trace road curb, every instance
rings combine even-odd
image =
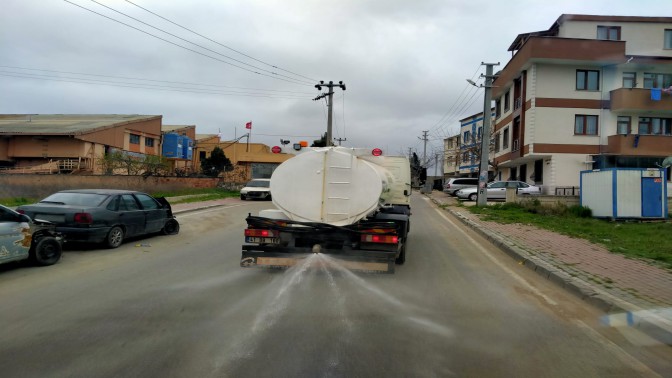
[[[458,212],[447,208],[443,208],[449,213],[482,236],[515,260],[520,264],[530,269],[584,301],[594,306],[608,314],[625,314],[627,326],[634,326],[648,335],[668,345],[672,345],[672,323],[656,314],[652,311],[648,311],[596,288],[592,285],[580,279],[574,277],[547,262],[540,259],[497,234],[485,230]],[[432,202],[438,205],[442,205],[440,202],[428,196]],[[606,325],[610,324],[607,317]]]
[[[172,211],[174,215],[179,215],[192,212],[210,209],[212,208],[223,207],[229,205],[227,204],[212,204],[214,205],[210,205],[193,208],[180,210],[174,210]]]

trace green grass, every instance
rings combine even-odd
[[[198,202],[239,196],[239,191],[230,191],[217,188],[194,188],[192,189],[187,189],[175,191],[163,191],[151,193],[152,196],[157,197],[168,197],[191,196],[195,197],[182,198],[177,200],[171,201],[171,204]]]
[[[239,196],[239,191],[231,191],[215,188],[196,188],[194,189],[188,189],[173,191],[161,191],[150,193],[153,197],[175,197],[182,196],[193,195],[196,197],[184,198],[170,202],[173,204],[206,201]],[[14,207],[26,204],[31,204],[36,203],[39,199],[18,197],[20,198],[4,198],[0,199],[0,204],[10,207]]]
[[[532,225],[573,237],[585,239],[604,246],[610,251],[628,257],[655,261],[665,268],[672,269],[672,244],[669,239],[672,234],[672,222],[653,222],[649,223],[631,222],[616,222],[591,218],[589,209],[578,206],[570,207],[560,204],[548,207],[541,206],[538,202],[531,202],[523,205],[506,203],[485,207],[469,207],[470,211],[481,215],[482,219],[502,223],[518,223]]]
[[[30,204],[35,203],[39,200],[37,199],[20,197],[18,198],[4,198],[0,199],[0,204],[10,207],[14,207],[22,205]]]

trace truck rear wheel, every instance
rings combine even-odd
[[[398,265],[403,265],[405,262],[406,248],[406,244],[405,240],[404,240],[398,257],[395,259],[395,263]]]

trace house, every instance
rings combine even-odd
[[[480,169],[482,135],[483,129],[483,111],[460,120],[460,133],[457,139],[457,148],[459,151],[457,158],[457,162],[458,168],[454,177],[477,177]],[[490,156],[494,153],[493,146],[491,143],[489,150]],[[493,167],[489,165],[490,176],[494,176]],[[491,119],[491,126],[494,120],[494,112]]]
[[[103,173],[100,161],[104,155],[113,151],[118,151],[139,156],[148,155],[160,156],[161,150],[161,129],[162,115],[124,115],[98,114],[84,115],[6,114],[0,116],[0,166],[4,167],[1,173],[49,173],[70,172]]]
[[[201,161],[209,157],[212,151],[216,147],[221,148],[234,167],[234,171],[224,173],[225,181],[244,182],[254,178],[269,178],[276,167],[281,163],[295,155],[290,154],[280,153],[276,154],[271,152],[271,148],[267,145],[259,143],[246,143],[239,140],[229,141],[221,141],[219,135],[207,134],[197,134],[194,152],[194,163],[196,167],[200,167]]]
[[[579,186],[580,170],[611,168],[643,168],[654,167],[672,153],[672,95],[659,90],[672,87],[672,17],[603,16],[562,14],[548,30],[519,34],[509,48],[513,56],[493,81],[493,98],[495,102],[495,118],[493,135],[496,148],[495,161],[504,179],[517,179],[541,186],[546,194],[562,193],[565,189]]]
[[[443,169],[444,175],[444,179],[452,177],[459,177],[459,167],[461,155],[460,152],[460,143],[461,135],[460,134],[444,139],[444,160],[443,158],[444,165]]]

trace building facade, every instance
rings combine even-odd
[[[496,164],[504,179],[515,179],[542,186],[543,193],[554,194],[579,185],[580,170],[610,168],[653,168],[672,153],[672,95],[666,92],[672,92],[672,17],[641,17],[574,15],[564,14],[548,30],[518,35],[509,48],[513,57],[498,74],[493,84],[493,97],[495,104],[494,136]]]
[[[444,157],[443,161],[444,163],[443,170],[444,174],[444,178],[458,177],[459,176],[460,152],[460,145],[461,135],[459,134],[448,138],[444,139]]]
[[[158,115],[42,115],[20,114],[18,115],[0,115],[0,165],[5,173],[48,173],[69,172],[102,173],[103,169],[99,163],[105,154],[114,151],[119,151],[130,154],[159,156],[161,152],[161,128],[162,116]]]

